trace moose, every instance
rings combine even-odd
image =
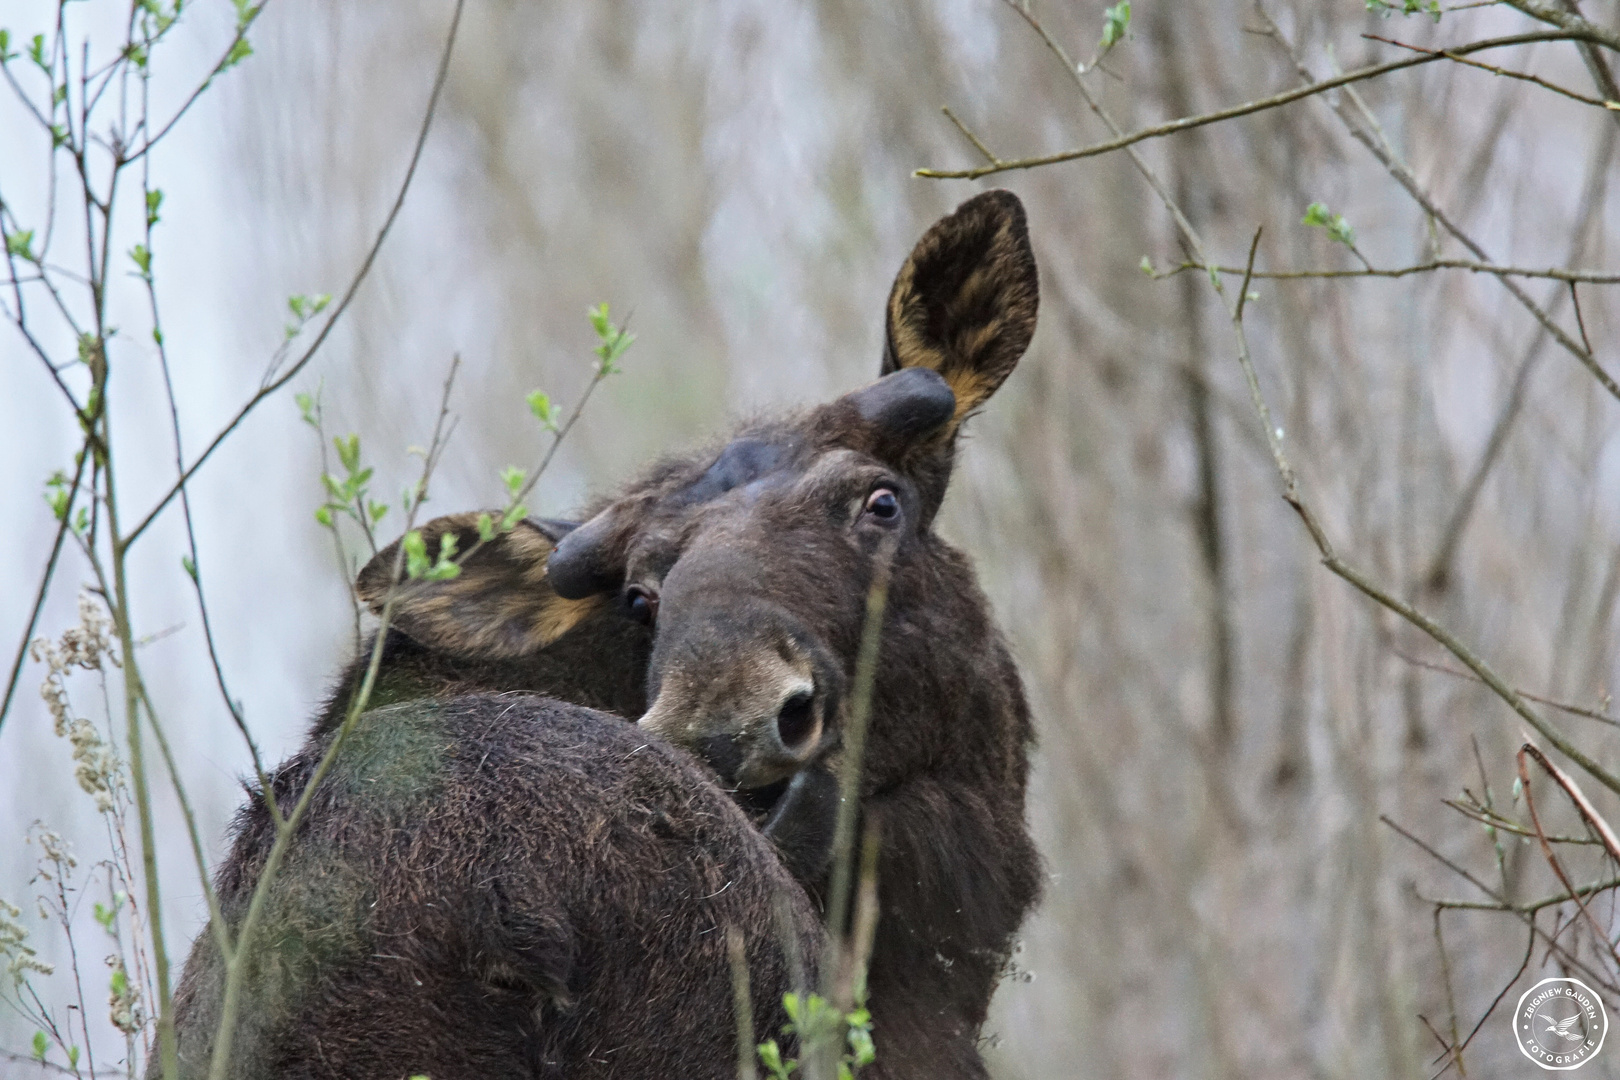
[[[375,611],[392,610],[373,698],[314,800],[257,942],[232,1076],[729,1076],[737,1066],[730,979],[720,926],[742,932],[761,1031],[775,1031],[796,952],[815,968],[836,796],[830,798],[873,575],[889,575],[857,809],[880,838],[877,887],[881,911],[867,980],[881,1077],[984,1077],[976,1040],[1018,925],[1039,894],[1039,863],[1023,816],[1032,728],[1018,672],[966,559],[933,532],[963,424],[1011,374],[1033,335],[1039,289],[1023,208],[1008,191],[976,195],[927,231],[899,272],[889,299],[879,380],[815,409],[745,425],[726,442],[661,461],[575,524],[533,520],[478,546],[475,515],[441,517],[422,530],[429,550],[453,533],[471,553],[454,579],[400,583],[392,547],[361,571],[356,591]],[[176,1004],[184,1076],[205,1062],[217,1028],[223,963],[207,931],[190,955]],[[227,925],[238,924],[274,836],[267,809],[256,795],[242,809],[217,888]],[[363,674],[365,655],[349,665],[301,752],[272,776],[273,797],[290,807],[340,726]]]

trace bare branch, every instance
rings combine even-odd
[[[1605,845],[1613,856],[1618,845],[1612,845],[1613,835],[1605,822],[1593,812],[1588,816],[1589,805],[1576,787],[1564,776],[1532,744],[1524,743],[1516,756],[1521,788],[1537,839],[1550,868],[1569,894],[1593,932],[1595,940],[1603,943],[1612,958],[1620,964],[1620,953],[1588,907],[1583,897],[1577,893],[1546,835],[1541,824],[1526,763],[1526,757],[1532,757],[1564,788],[1588,822],[1604,837]]]
[[[1331,107],[1351,135],[1365,146],[1429,216],[1481,261],[1492,262],[1486,251],[1453,221],[1422,186],[1409,166],[1399,157],[1353,85],[1346,85],[1345,97],[1354,104],[1360,115],[1360,121],[1353,117],[1342,100],[1331,102]],[[1554,338],[1584,366],[1611,395],[1620,401],[1620,385],[1597,361],[1594,355],[1569,336],[1524,290],[1512,277],[1498,275],[1497,280]],[[1255,8],[1267,27],[1266,32],[1290,57],[1301,79],[1308,85],[1321,85],[1271,18],[1261,0],[1256,0]]]
[[[1620,727],[1620,720],[1603,712],[1535,694],[1516,688],[1515,692],[1527,700],[1543,704],[1567,713],[1610,725]],[[1396,656],[1412,665],[1458,678],[1479,681],[1477,676],[1472,673],[1415,658],[1397,650],[1393,650]]]
[[[1254,271],[1252,277],[1263,280],[1296,280],[1358,278],[1399,278],[1446,269],[1454,269],[1503,276],[1551,279],[1571,283],[1620,285],[1620,273],[1552,268],[1541,269],[1500,265],[1473,260],[1453,259],[1439,259],[1409,266],[1383,269],[1369,267],[1316,270]],[[1214,272],[1225,275],[1245,274],[1245,266],[1203,265],[1191,262],[1183,262],[1170,269],[1154,271],[1151,275],[1155,280],[1176,276],[1187,271]]]
[[[122,539],[125,549],[138,538],[225,440],[260,403],[287,384],[303,370],[323,346],[332,329],[348,308],[368,274],[384,241],[396,220],[414,178],[447,76],[449,63],[465,1],[457,0],[447,37],[428,102],[408,166],[395,199],[371,246],[341,299],[315,338],[290,368],[260,388],[225,426],[216,434],[202,453],[129,534]]]
[[[1449,57],[1443,54],[1416,56],[1367,67],[1233,107],[1148,127],[1129,134],[1119,133],[1112,139],[1085,147],[1054,154],[1001,161],[990,155],[992,164],[968,170],[917,169],[913,176],[936,179],[976,179],[1001,172],[1026,169],[1083,159],[1113,152],[1146,140],[1165,136],[1279,107],[1333,89]],[[1455,47],[1448,52],[1459,56],[1484,50],[1545,41],[1576,40],[1602,40],[1591,33],[1567,29],[1554,32],[1541,32],[1482,40]],[[1073,74],[1076,66],[1065,57],[1067,66]],[[952,116],[953,122],[967,134],[966,129]],[[980,141],[969,134],[969,139],[978,145]]]
[[[1573,11],[1558,6],[1545,0],[1505,0],[1509,5],[1528,15],[1550,25],[1556,26],[1577,35],[1576,40],[1582,40],[1600,45],[1612,51],[1620,52],[1620,34],[1593,23]]]
[[[1591,98],[1548,81],[1536,75],[1515,71],[1469,59],[1452,50],[1434,50],[1375,35],[1365,34],[1365,38],[1420,53],[1450,59],[1460,64],[1488,72],[1495,75],[1532,83],[1557,94],[1584,104],[1613,111],[1620,111],[1620,101]]]
[[[25,662],[27,651],[48,593],[65,539],[71,527],[72,513],[82,477],[90,455],[86,446],[80,454],[73,481],[68,493],[68,501],[59,524],[36,594],[7,683],[4,698],[0,702],[0,729],[4,724]]]

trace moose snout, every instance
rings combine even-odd
[[[699,755],[714,769],[726,786],[747,789],[771,785],[799,771],[819,755],[826,745],[825,700],[812,681],[800,677],[798,672],[783,672],[790,678],[766,681],[764,685],[734,686],[732,694],[716,695],[682,693],[685,680],[665,681],[663,690],[640,722],[641,726]],[[715,683],[697,689],[716,689]]]
[[[785,780],[818,758],[832,742],[839,678],[814,639],[782,612],[755,607],[740,618],[736,606],[707,617],[664,624],[654,658],[655,698],[639,724],[705,759],[727,786],[745,789],[764,787]]]

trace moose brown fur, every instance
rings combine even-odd
[[[400,932],[420,951],[410,963],[364,958],[347,936],[293,935],[295,958],[266,961],[263,1035],[297,1034],[306,1072],[326,1076],[327,1036],[361,1056],[376,1052],[385,1000],[445,1021],[441,1060],[453,1060],[456,1030],[505,1068],[561,1062],[567,1075],[589,1075],[603,1046],[632,1029],[641,970],[716,955],[692,939],[727,918],[748,931],[761,1030],[770,1031],[784,979],[781,956],[762,944],[784,867],[745,816],[659,736],[705,757],[726,786],[774,807],[771,831],[806,888],[794,888],[800,942],[814,938],[802,920],[804,899],[823,893],[832,801],[823,780],[836,769],[869,586],[880,559],[892,567],[859,809],[880,830],[880,917],[869,979],[881,1076],[983,1076],[976,1040],[1015,930],[1038,894],[1038,862],[1023,819],[1030,723],[1017,672],[965,559],[932,532],[962,424],[1011,373],[1033,333],[1038,288],[1021,205],[1007,192],[976,196],[928,232],[901,271],[889,300],[886,347],[879,382],[799,415],[746,426],[727,444],[661,462],[578,528],[528,522],[476,551],[455,580],[402,585],[374,709],[358,723],[385,752],[373,762],[346,749],[318,799],[303,862],[287,867],[277,910],[290,922],[356,915],[352,892],[386,900],[385,914],[365,915],[368,949]],[[663,1002],[662,1072],[601,1064],[604,1075],[722,1075],[734,1068],[729,980],[697,976],[686,1003]],[[538,955],[570,935],[632,951],[559,968],[513,966],[491,941],[506,933],[502,901],[542,894]],[[271,839],[262,807],[248,805],[219,883],[228,921],[252,884]],[[193,1048],[206,1044],[220,964],[203,936],[182,980],[180,1019]],[[277,772],[277,795],[292,798],[344,712],[359,668],[351,668],[302,753]],[[300,970],[342,993],[285,1025]],[[642,719],[643,733],[561,704],[485,690],[544,692]],[[380,608],[396,562],[387,550],[360,576],[360,595]],[[464,514],[425,527],[429,551],[446,531],[473,546],[474,518]],[[695,890],[718,874],[734,886],[712,899]],[[676,903],[684,922],[659,921],[657,903]],[[495,1029],[525,1033],[502,1044]],[[582,839],[619,841],[598,851]],[[433,1076],[471,1075],[448,1065]]]
[[[821,942],[818,917],[762,836],[691,758],[616,718],[531,694],[484,694],[403,703],[366,712],[351,729],[270,892],[249,964],[227,1075],[236,1078],[580,1078],[725,1077],[735,1075],[736,1041],[726,927],[743,932],[761,1030],[776,1030],[792,964],[782,948],[776,906],[785,903],[793,948],[812,966]],[[175,1000],[182,1078],[206,1076],[220,1019],[225,968],[208,932],[193,947]],[[267,809],[254,798],[239,812],[233,849],[217,877],[217,891],[227,927],[238,928],[275,836]],[[275,771],[271,787],[288,813],[335,733],[327,731]]]

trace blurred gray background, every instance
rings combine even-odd
[[[973,557],[1022,664],[1040,727],[1029,813],[1050,877],[988,1027],[997,1077],[1427,1077],[1449,1009],[1426,895],[1474,896],[1377,820],[1387,813],[1482,875],[1496,872],[1481,829],[1438,803],[1479,781],[1473,744],[1498,796],[1508,792],[1521,723],[1479,686],[1402,660],[1451,661],[1324,571],[1284,503],[1243,383],[1225,313],[1196,274],[1153,282],[1138,267],[1182,259],[1165,211],[1120,154],[974,182],[913,179],[912,169],[977,163],[939,108],[948,105],[1003,157],[1076,147],[1104,136],[1060,66],[1011,10],[990,0],[557,4],[472,0],[419,178],[357,305],[298,388],[321,391],[333,433],[358,432],[386,497],[411,480],[450,357],[463,357],[455,432],[430,510],[498,506],[500,466],[531,463],[543,444],[521,396],[537,387],[570,404],[590,377],[588,306],[606,300],[641,338],[569,440],[531,508],[561,515],[646,461],[764,407],[821,400],[876,376],[886,288],[925,226],[975,191],[999,183],[1025,199],[1042,275],[1041,326],[1021,367],[972,427],[940,528]],[[1398,280],[1260,283],[1248,316],[1257,366],[1306,489],[1344,553],[1459,632],[1519,686],[1601,706],[1616,675],[1613,608],[1620,585],[1620,410],[1489,276],[1451,273]],[[167,197],[157,262],[189,446],[198,446],[252,390],[281,335],[286,295],[342,289],[397,190],[449,20],[449,0],[275,0],[251,37],[257,54],[219,83],[153,164]],[[344,580],[312,512],[321,500],[318,448],[289,396],[263,405],[195,485],[203,568],[228,676],[270,761],[290,753],[352,641]],[[1616,117],[1483,72],[1434,64],[1362,87],[1367,102],[1438,202],[1502,264],[1613,266]],[[1260,265],[1291,269],[1356,265],[1301,215],[1318,199],[1348,217],[1361,250],[1379,267],[1425,259],[1430,235],[1422,212],[1319,99],[1143,146],[1221,262],[1242,264],[1254,227],[1265,225]],[[1137,0],[1132,32],[1091,82],[1128,128],[1294,86],[1294,70],[1243,0]],[[174,512],[141,544],[133,605],[149,643],[145,659],[215,857],[249,765],[207,667]],[[30,354],[0,332],[1,644],[10,660],[52,531],[39,485],[70,457],[74,430]],[[34,667],[0,736],[0,896],[22,900],[36,852],[19,841],[30,820],[49,820],[94,855],[99,825],[38,700]],[[1382,20],[1356,0],[1277,0],[1268,7],[1318,75],[1400,54],[1360,34],[1449,43],[1536,28],[1505,8]],[[1458,1018],[1466,1031],[1518,967],[1525,937],[1511,917],[1458,913],[1443,922]],[[113,413],[133,503],[148,502],[173,476],[151,355],[130,344]],[[188,942],[205,915],[171,798],[161,808],[170,938]],[[10,101],[0,107],[0,180],[15,203],[42,196],[34,137]],[[228,41],[229,12],[201,9],[171,56],[166,101]],[[1563,42],[1489,57],[1590,93],[1590,77]],[[1089,57],[1102,30],[1101,2],[1037,9],[1074,55]],[[1477,1075],[1528,1075],[1500,1011],[1469,1051]],[[1465,487],[1526,363],[1522,403],[1470,512],[1457,515]],[[1600,360],[1615,367],[1616,305],[1590,286],[1581,307]],[[40,630],[70,626],[83,566],[68,555]],[[1515,897],[1554,891],[1540,858],[1516,844],[1507,863]],[[1567,716],[1557,721],[1612,767],[1620,756],[1610,730]],[[1462,522],[1444,590],[1423,587],[1453,517]],[[1535,280],[1525,286],[1570,325],[1567,290]],[[46,5],[16,2],[0,23],[42,22]],[[1508,998],[1555,971],[1538,952]],[[21,1049],[31,1034],[0,1015],[0,1045]],[[1612,1048],[1582,1075],[1620,1075]],[[1613,26],[1617,4],[1588,2],[1587,15]],[[132,291],[127,325],[146,325]]]

